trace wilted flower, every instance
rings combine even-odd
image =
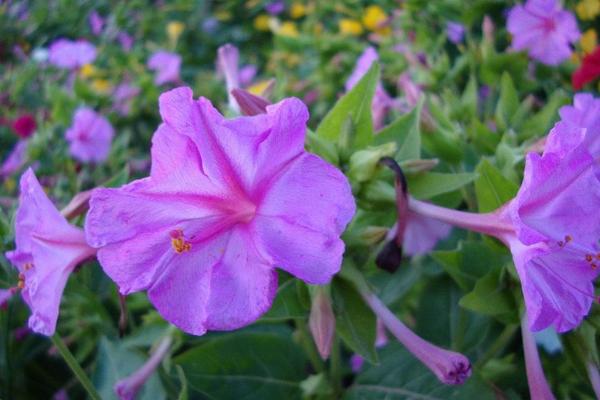
[[[65,132],[65,137],[69,144],[69,150],[71,155],[78,160],[82,162],[102,162],[108,157],[114,132],[113,128],[107,119],[90,108],[84,107],[77,109],[71,127]]]
[[[35,119],[31,114],[23,114],[13,121],[11,125],[12,130],[21,138],[24,139],[29,138],[35,131],[37,127]]]
[[[386,328],[417,358],[434,373],[439,380],[443,383],[451,385],[463,384],[471,375],[471,365],[468,359],[462,354],[443,349],[421,338],[413,332],[405,325],[387,308],[383,302],[372,293],[362,292],[363,297],[367,303]]]
[[[378,82],[376,88],[371,107],[374,127],[378,130],[384,126],[386,115],[390,108],[393,102],[392,98],[388,94],[385,90],[381,82]],[[355,68],[345,84],[346,91],[351,90],[367,72],[374,62],[377,62],[378,58],[379,58],[376,50],[372,47],[368,47],[363,52],[357,61]]]
[[[171,82],[175,83],[180,80],[179,73],[180,75],[181,58],[178,54],[160,50],[154,53],[147,62],[148,68],[155,71],[155,77],[154,81],[156,85],[160,85]]]
[[[153,137],[151,174],[149,178],[135,181],[119,189],[98,189],[93,193],[86,222],[86,232],[89,243],[99,249],[99,260],[106,273],[117,283],[122,295],[147,289],[149,299],[166,319],[188,333],[200,335],[209,330],[233,330],[253,322],[270,307],[277,288],[276,266],[311,284],[326,284],[340,268],[344,245],[339,237],[354,213],[355,207],[348,181],[341,172],[316,156],[305,152],[304,143],[308,113],[305,106],[297,99],[287,99],[268,107],[266,114],[227,120],[204,98],[194,101],[190,88],[179,88],[160,95],[160,112],[164,122]]]
[[[152,375],[157,368],[170,351],[172,340],[171,336],[165,336],[150,357],[138,370],[128,377],[117,382],[114,387],[115,394],[119,397],[120,400],[134,400],[137,394],[141,388]]]
[[[52,43],[49,50],[49,62],[54,65],[60,68],[71,69],[76,69],[81,67],[86,64],[93,62],[96,57],[96,48],[90,43],[84,40],[73,41],[66,39],[59,39]]]
[[[457,22],[449,21],[446,26],[446,33],[449,40],[454,44],[458,44],[462,42],[464,37],[465,29],[463,25]]]
[[[16,250],[7,252],[6,257],[19,271],[19,288],[23,298],[32,311],[29,321],[29,327],[35,332],[50,336],[54,333],[59,311],[59,305],[65,285],[70,274],[78,264],[94,255],[96,250],[87,245],[83,230],[69,224],[47,197],[31,169],[28,169],[21,178],[19,207],[16,214],[15,230]]]
[[[240,110],[243,115],[250,116],[262,114],[266,113],[267,106],[272,104],[263,98],[250,93],[242,89],[233,89],[232,94],[240,108]]]
[[[600,77],[600,45],[592,52],[584,57],[582,62],[578,69],[573,73],[572,78],[572,85],[575,90],[581,90],[586,84],[594,81]]]
[[[563,9],[557,0],[527,0],[525,5],[517,5],[510,10],[507,22],[507,30],[513,35],[512,42],[512,48],[518,51],[527,50],[532,58],[545,64],[556,65],[568,59],[572,52],[571,46],[579,39],[580,35],[576,20],[573,14]]]

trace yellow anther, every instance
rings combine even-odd
[[[182,229],[172,230],[170,234],[172,246],[176,253],[180,254],[187,251],[191,250],[191,243],[187,242],[184,237]]]

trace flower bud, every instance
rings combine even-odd
[[[313,298],[309,320],[309,327],[318,351],[320,355],[324,360],[328,358],[330,354],[333,339],[335,332],[335,319],[332,308],[330,298],[323,287],[318,287]]]
[[[397,145],[393,142],[392,142],[374,147],[370,147],[365,150],[361,150],[354,153],[350,158],[348,176],[349,174],[350,179],[359,182],[364,182],[369,180],[374,176],[380,159],[384,157],[393,156],[397,150]]]
[[[231,93],[234,98],[239,106],[240,110],[243,115],[251,116],[266,113],[266,107],[271,104],[265,99],[259,96],[254,95],[242,89],[233,89]]]

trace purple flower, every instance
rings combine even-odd
[[[176,83],[180,81],[179,73],[180,75],[181,58],[178,54],[160,50],[154,53],[149,59],[147,64],[148,68],[156,72],[154,82],[156,85],[160,85],[171,82]]]
[[[283,0],[275,0],[266,5],[265,8],[268,13],[272,15],[277,15],[285,11],[285,4]]]
[[[579,39],[580,34],[575,17],[572,13],[565,11],[557,0],[529,0],[523,5],[517,5],[510,10],[507,21],[507,29],[512,35],[512,48],[518,51],[527,50],[531,58],[548,65],[557,65],[569,58],[572,52],[571,46]]]
[[[60,68],[69,69],[76,69],[81,67],[86,64],[92,63],[96,57],[96,48],[90,43],[84,40],[73,41],[66,39],[59,39],[52,43],[49,50],[49,63]]]
[[[114,387],[115,394],[118,396],[119,400],[133,400],[136,398],[137,394],[146,381],[150,378],[167,354],[169,353],[172,341],[171,337],[167,336],[161,340],[156,349],[147,361],[138,370],[128,377],[117,382]]]
[[[447,237],[451,230],[451,226],[431,218],[425,217],[409,211],[407,214],[407,221],[403,239],[402,247],[404,254],[409,256],[425,254],[434,248],[438,241]]]
[[[446,26],[446,34],[448,38],[452,43],[457,44],[461,43],[464,37],[465,29],[463,25],[457,22],[449,21]]]
[[[58,316],[61,297],[68,277],[78,264],[94,255],[96,250],[87,245],[83,230],[69,224],[47,197],[31,169],[28,169],[22,176],[20,182],[20,199],[16,217],[15,229],[16,250],[7,252],[6,257],[20,271],[18,288],[21,289],[21,295],[32,311],[28,324],[33,331],[49,336],[54,333]]]
[[[91,31],[96,36],[100,35],[102,32],[103,27],[105,22],[103,18],[100,16],[98,12],[94,10],[95,11],[92,11],[88,18]]]
[[[369,306],[387,329],[418,359],[434,373],[441,382],[450,385],[462,384],[471,376],[471,365],[468,359],[462,354],[443,349],[433,344],[426,341],[414,333],[405,325],[384,305],[382,301],[373,294],[365,291],[360,291],[363,297]]]
[[[239,80],[241,87],[245,87],[251,84],[257,73],[257,66],[250,64],[249,64],[240,68],[239,73]]]
[[[373,122],[375,129],[379,129],[383,127],[385,122],[385,118],[393,102],[391,98],[385,90],[381,82],[378,82],[371,106]],[[377,51],[372,47],[366,48],[357,61],[355,68],[345,84],[345,90],[348,91],[354,87],[367,72],[374,62],[377,62],[378,58]]]
[[[82,107],[77,110],[74,116],[72,126],[65,132],[65,137],[69,144],[69,150],[71,155],[76,159],[82,162],[93,162],[98,163],[103,161],[108,157],[114,132],[112,126],[106,118],[87,107]]]
[[[118,40],[120,44],[124,51],[128,52],[132,49],[134,42],[134,38],[130,35],[125,32],[120,32],[117,37]]]
[[[106,273],[117,283],[123,295],[147,289],[149,299],[166,319],[188,333],[200,335],[209,330],[232,330],[250,324],[270,308],[277,289],[276,266],[311,284],[326,284],[340,268],[344,245],[339,237],[354,214],[355,206],[348,181],[340,171],[303,149],[308,111],[299,100],[292,98],[267,107],[267,114],[226,120],[205,97],[195,101],[189,88],[179,88],[162,94],[159,101],[163,122],[153,136],[151,177],[135,181],[118,189],[98,189],[93,192],[86,222],[86,232],[89,243],[99,249],[99,260]]]
[[[140,89],[126,81],[124,81],[116,87],[112,95],[113,101],[113,107],[112,109],[122,116],[127,116],[130,112],[132,100],[140,93]]]
[[[13,149],[9,154],[9,155],[0,167],[0,177],[6,177],[11,175],[22,167],[25,163],[27,156],[27,140],[21,140],[16,143]]]

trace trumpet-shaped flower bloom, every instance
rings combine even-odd
[[[527,50],[531,58],[548,65],[557,65],[569,58],[572,52],[571,46],[579,39],[580,34],[575,17],[572,13],[565,11],[557,0],[527,0],[524,5],[517,5],[510,10],[507,22],[507,29],[512,35],[512,48],[518,51]]]
[[[374,127],[378,130],[384,126],[386,115],[390,108],[393,104],[393,100],[385,90],[381,82],[378,82],[372,102],[371,108]],[[352,73],[346,82],[345,87],[346,91],[351,90],[367,72],[374,62],[377,62],[378,58],[377,51],[372,47],[368,47],[360,56]]]
[[[87,245],[83,230],[69,224],[47,197],[31,169],[28,169],[20,179],[20,203],[16,215],[16,250],[7,252],[6,257],[19,271],[19,287],[23,298],[32,311],[28,324],[33,331],[50,336],[54,333],[59,311],[60,300],[68,277],[78,264],[94,255],[96,250]]]
[[[84,107],[78,109],[75,114],[72,125],[66,132],[65,136],[70,145],[69,150],[72,156],[76,159],[82,162],[102,162],[108,157],[114,132],[112,126],[106,118],[89,108]]]
[[[49,62],[57,67],[67,69],[76,69],[81,67],[86,64],[92,63],[96,57],[96,49],[94,45],[84,40],[73,41],[66,39],[59,39],[51,44],[49,51]]]
[[[156,85],[160,85],[171,82],[174,83],[178,82],[180,79],[181,56],[175,53],[160,50],[154,53],[149,59],[147,64],[148,68],[155,71],[155,77],[154,82]]]
[[[118,189],[98,189],[93,193],[86,222],[86,232],[89,243],[99,249],[98,257],[105,271],[118,285],[123,295],[147,289],[150,300],[165,318],[186,332],[199,335],[209,330],[232,330],[251,323],[270,308],[277,286],[276,266],[309,283],[325,284],[340,268],[344,245],[339,237],[354,213],[355,207],[348,181],[340,171],[303,149],[308,111],[299,100],[291,98],[267,107],[266,114],[227,120],[205,99],[193,100],[190,88],[177,88],[160,96],[160,111],[163,121],[153,137],[151,175],[147,178],[135,181]]]

